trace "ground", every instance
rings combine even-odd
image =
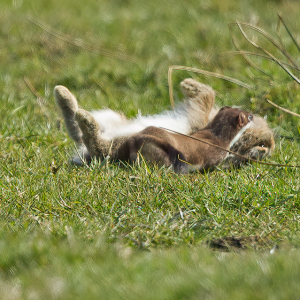
[[[300,43],[299,4],[295,1],[236,1],[232,0],[190,1],[127,1],[109,0],[66,1],[2,0],[0,6],[0,90],[1,94],[0,127],[0,299],[83,299],[198,299],[296,299],[299,293],[299,217],[299,168],[281,168],[252,164],[237,170],[217,171],[206,174],[179,175],[142,162],[133,166],[94,162],[90,166],[76,167],[69,163],[74,146],[67,134],[54,101],[53,88],[59,84],[67,86],[77,97],[81,106],[89,110],[107,107],[124,112],[128,118],[140,113],[151,114],[170,108],[167,74],[170,65],[182,65],[230,76],[252,85],[253,89],[249,90],[223,80],[186,71],[173,71],[175,103],[181,102],[180,81],[189,76],[215,87],[218,105],[238,105],[266,117],[276,136],[276,148],[270,162],[299,164],[299,120],[270,106],[266,98],[299,114],[300,103],[299,85],[275,63],[257,56],[248,56],[257,67],[252,66],[240,55],[229,53],[236,50],[231,36],[243,50],[262,54],[245,40],[236,25],[229,28],[231,21],[248,22],[265,30],[297,60],[300,52],[281,22],[278,28],[277,13],[281,14],[291,34]],[[244,28],[248,37],[284,62],[292,64],[274,45],[256,31]],[[299,72],[291,68],[297,77]]]

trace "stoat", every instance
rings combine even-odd
[[[84,110],[80,109],[76,112],[75,118],[83,134],[83,141],[89,152],[92,156],[101,159],[108,155],[115,161],[135,162],[139,153],[148,161],[153,162],[159,165],[173,168],[176,173],[187,173],[193,170],[197,170],[201,171],[214,167],[223,161],[227,154],[227,152],[221,149],[198,141],[185,136],[180,135],[169,132],[163,129],[151,126],[139,132],[128,137],[117,137],[110,142],[102,138],[98,124],[91,114]],[[238,138],[251,124],[253,116],[247,112],[237,108],[223,107],[209,124],[204,129],[194,132],[191,136],[195,138],[203,140],[228,150],[236,142]]]
[[[106,141],[110,141],[120,137],[125,138],[133,134],[137,133],[150,126],[162,127],[176,131],[185,134],[191,134],[204,128],[217,115],[219,110],[215,105],[215,95],[213,89],[209,86],[198,82],[192,79],[185,79],[181,84],[181,88],[186,100],[171,110],[165,111],[160,114],[149,116],[139,116],[135,119],[129,120],[123,115],[107,108],[97,111],[92,111],[91,114],[98,124],[102,139]],[[247,129],[236,139],[235,143],[231,145],[230,149],[249,158],[260,159],[271,154],[275,146],[274,138],[272,130],[268,126],[266,120],[258,116],[254,115],[252,121]],[[79,128],[78,123],[75,119],[75,115],[79,108],[75,97],[65,86],[56,86],[54,90],[56,101],[63,114],[66,126],[70,136],[76,143],[83,157],[89,162],[91,155],[85,146],[83,141],[82,130]],[[228,155],[224,160],[222,166],[226,168],[232,165],[239,166],[249,160],[233,155]],[[76,154],[73,158],[73,162],[77,164],[82,164],[80,159]]]

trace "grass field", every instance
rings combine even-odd
[[[287,164],[299,164],[300,120],[273,108],[264,100],[268,99],[299,114],[300,100],[299,85],[275,63],[257,56],[248,56],[259,68],[252,68],[241,55],[227,54],[234,49],[228,24],[236,21],[249,22],[265,30],[285,47],[297,64],[299,52],[282,23],[278,29],[277,12],[281,14],[296,40],[300,43],[300,7],[297,1],[246,1],[224,0],[158,1],[110,0],[64,1],[2,0],[0,6],[0,143],[0,299],[298,299],[300,285],[300,234],[299,169],[274,167],[252,164],[238,170],[218,171],[206,174],[177,175],[169,171],[145,164],[126,166],[111,164],[101,168],[97,161],[88,167],[74,167],[69,162],[74,146],[67,134],[56,106],[52,92],[55,85],[64,84],[77,96],[81,106],[88,110],[106,107],[124,112],[128,117],[159,112],[170,107],[167,74],[170,65],[189,66],[233,77],[252,85],[251,91],[225,81],[185,71],[173,71],[175,102],[180,103],[182,96],[178,85],[188,76],[212,85],[218,94],[218,105],[240,105],[267,118],[276,135],[276,149],[269,161]],[[229,252],[211,250],[208,242],[225,237],[244,238],[244,250],[229,247]],[[258,32],[244,28],[250,38],[284,62],[289,62],[272,44]],[[264,54],[247,43],[235,24],[231,31],[242,50]]]

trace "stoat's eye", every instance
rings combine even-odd
[[[248,120],[251,121],[253,120],[253,115],[250,114],[248,117]]]

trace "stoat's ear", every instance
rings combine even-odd
[[[219,111],[222,111],[226,109],[227,109],[232,107],[226,106],[222,107]]]
[[[246,116],[242,111],[238,116],[238,122],[237,122],[240,127],[243,127],[248,124],[249,121],[248,120]]]

